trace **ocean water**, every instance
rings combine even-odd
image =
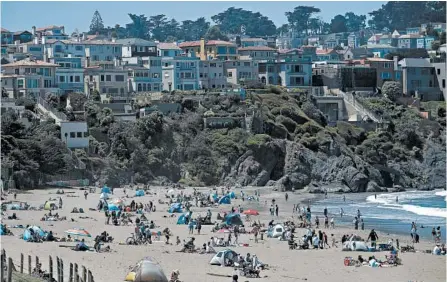
[[[410,234],[412,221],[416,223],[420,237],[427,239],[431,238],[431,232],[433,227],[440,226],[443,240],[445,241],[446,235],[446,221],[447,217],[446,202],[447,191],[443,190],[439,191],[413,191],[394,193],[365,195],[357,194],[345,194],[346,199],[343,202],[343,195],[332,195],[328,194],[328,198],[325,198],[312,203],[312,216],[317,215],[322,215],[325,207],[328,209],[328,213],[335,218],[335,223],[354,227],[352,222],[357,213],[359,209],[365,224],[365,230],[369,230],[373,228],[380,231],[396,234]],[[340,208],[344,209],[344,215],[340,218]],[[398,200],[396,203],[396,196]]]

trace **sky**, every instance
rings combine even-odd
[[[359,1],[345,2],[325,1],[319,2],[315,1],[271,2],[254,1],[250,2],[226,1],[218,2],[214,1],[194,2],[185,1],[173,2],[168,1],[152,2],[125,2],[119,1],[115,2],[105,1],[80,2],[70,1],[40,2],[7,2],[1,1],[1,27],[11,31],[27,30],[31,31],[32,26],[41,27],[52,25],[64,25],[66,33],[69,34],[77,28],[80,32],[88,30],[95,9],[99,11],[105,26],[114,27],[116,23],[124,26],[131,21],[127,13],[142,14],[148,16],[163,14],[180,22],[184,20],[194,20],[202,16],[211,22],[211,17],[231,7],[235,7],[258,12],[270,18],[278,27],[287,22],[284,12],[292,11],[297,6],[313,6],[321,9],[320,17],[325,21],[329,22],[336,15],[351,11],[357,14],[364,14],[380,8],[384,1]]]

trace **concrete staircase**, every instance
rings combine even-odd
[[[67,117],[64,113],[60,112],[59,112],[48,104],[45,100],[40,97],[38,97],[36,107],[37,105],[37,111],[42,115],[47,115],[52,118],[54,119],[56,124],[60,125],[62,121],[67,121]]]
[[[354,113],[360,115],[363,121],[366,117],[367,117],[371,119],[373,121],[377,123],[381,123],[383,122],[381,117],[379,117],[363,107],[361,103],[350,93],[346,93],[340,90],[336,91],[343,97],[348,113],[349,116]]]

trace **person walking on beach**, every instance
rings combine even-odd
[[[288,199],[288,193],[285,193],[285,200],[287,203]]]
[[[377,194],[373,195],[375,196],[375,199],[377,199]]]
[[[316,228],[318,229],[319,227],[319,218],[317,215],[315,219]]]
[[[414,243],[416,242],[417,228],[416,224],[413,222],[412,221],[411,232],[412,242]]]
[[[355,217],[354,222],[354,226],[355,230],[358,230],[358,224],[359,222],[357,217]]]
[[[14,200],[18,199],[17,198],[17,193],[14,193]]]
[[[296,204],[294,204],[293,207],[292,214],[294,214],[296,210]]]
[[[431,233],[432,235],[432,237],[435,243],[436,243],[436,231],[434,226]]]
[[[441,229],[439,225],[436,229],[436,240],[435,238],[436,243],[440,243],[441,241]]]
[[[335,236],[334,238],[334,234],[331,234],[332,246],[333,247],[337,248],[336,241]]]
[[[396,203],[398,203],[398,196],[396,196]]]
[[[88,193],[86,190],[84,193],[85,200],[87,200]]]
[[[325,228],[329,228],[329,220],[327,216],[325,216],[324,222],[324,226]]]
[[[327,217],[328,212],[327,207],[325,207],[324,212],[324,216]]]
[[[192,219],[191,218],[188,227],[189,225],[189,234],[193,234],[194,227],[194,223]]]
[[[357,211],[357,216],[359,220],[361,216],[361,214],[359,208]]]
[[[343,217],[344,212],[342,207],[341,209],[340,207],[340,217]]]
[[[256,226],[253,231],[254,235],[255,243],[258,243],[258,229]]]
[[[277,204],[275,209],[276,217],[278,217],[279,212],[279,208]]]
[[[323,243],[324,241],[323,246],[324,247],[330,248],[329,243],[328,245],[328,240],[327,235],[324,231],[323,234]]]
[[[346,198],[345,199],[345,194],[343,197],[343,202],[345,202]]]
[[[361,230],[364,230],[364,222],[362,218],[361,221]]]
[[[376,241],[379,239],[377,234],[374,229],[372,229],[368,237],[367,241],[371,240],[371,247],[375,248],[376,246]]]
[[[330,223],[330,227],[333,229],[335,229],[334,217],[331,217]]]
[[[60,196],[59,201],[59,208],[62,209],[63,204],[62,199]]]

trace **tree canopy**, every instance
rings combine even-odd
[[[321,12],[321,10],[312,6],[296,6],[292,12],[286,12],[285,14],[287,18],[290,27],[296,32],[300,33],[309,34],[311,19],[313,15]]]
[[[89,33],[91,34],[100,33],[104,30],[104,26],[103,21],[100,14],[98,10],[97,9],[94,13],[91,21]]]

